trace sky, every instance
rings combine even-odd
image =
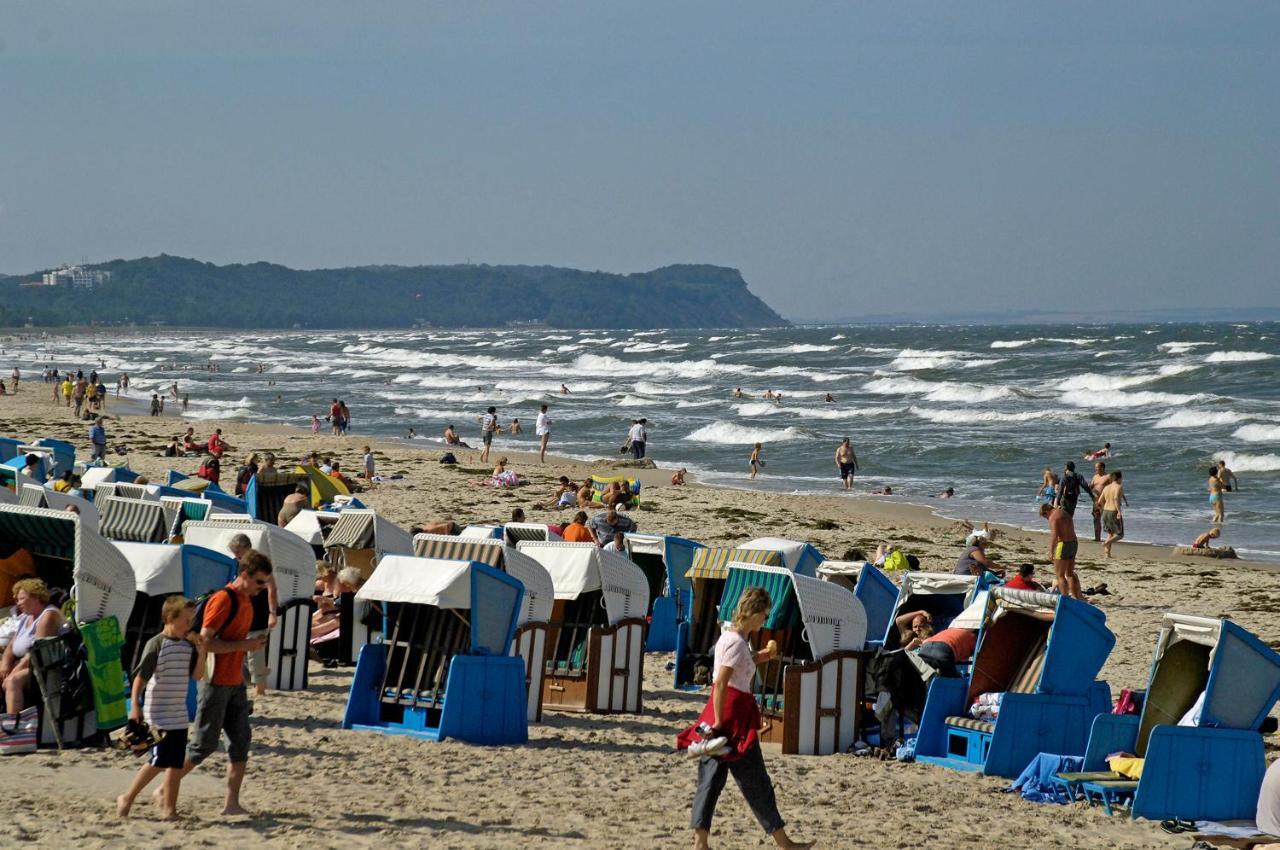
[[[1280,307],[1280,4],[1272,2],[834,2],[398,2],[239,2],[0,0],[0,272],[22,273],[66,262],[171,253],[219,263],[265,260],[302,268],[367,264],[522,263],[634,272],[680,262],[738,267],[753,291],[790,319],[902,313],[923,318],[1007,309],[1120,311],[1160,308]]]

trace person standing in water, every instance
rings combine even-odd
[[[1239,491],[1238,479],[1232,470],[1227,467],[1225,460],[1217,460],[1217,476],[1222,483],[1226,491]]]
[[[1209,501],[1212,511],[1212,522],[1221,524],[1225,519],[1225,513],[1224,498],[1225,486],[1218,474],[1218,466],[1213,466],[1209,474],[1208,481]]]
[[[764,462],[761,456],[762,450],[762,443],[756,442],[751,453],[749,462],[751,468],[750,479],[755,480],[758,470],[764,466]]]
[[[840,445],[836,450],[834,459],[842,481],[843,489],[847,491],[852,489],[858,464],[856,454],[851,445],[850,438],[846,437],[842,441]]]
[[[1090,489],[1094,492],[1100,494],[1109,482],[1110,477],[1106,472],[1106,466],[1104,462],[1100,461],[1095,464],[1095,473],[1090,481]],[[1102,509],[1100,500],[1094,500],[1092,513],[1094,536],[1095,543],[1101,541],[1102,523]]]

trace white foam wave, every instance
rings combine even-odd
[[[1178,406],[1204,400],[1208,397],[1203,394],[1178,394],[1148,391],[1128,392],[1113,390],[1074,390],[1066,392],[1062,395],[1062,402],[1075,407],[1086,408],[1131,408],[1147,406]]]
[[[834,341],[842,340],[848,338],[843,334],[837,334],[833,336],[832,335],[831,340]]]
[[[686,386],[682,385],[661,385],[647,381],[639,381],[634,386],[636,392],[647,395],[687,395],[700,392],[704,392],[713,388],[709,385]]]
[[[740,416],[767,416],[776,414],[784,411],[780,406],[769,402],[757,402],[753,403],[741,404],[737,406],[737,411]]]
[[[1179,375],[1196,369],[1195,364],[1176,363],[1160,366],[1156,372],[1126,375],[1095,373],[1084,373],[1067,378],[1057,386],[1065,391],[1101,391],[1118,390],[1154,382],[1163,378]]]
[[[1256,424],[1239,427],[1233,434],[1234,438],[1249,442],[1280,442],[1280,425],[1272,425]]]
[[[1176,354],[1186,353],[1195,347],[1211,345],[1215,343],[1205,341],[1187,342],[1178,341],[1158,344],[1157,349]]]
[[[733,445],[748,445],[758,442],[784,442],[803,438],[803,433],[797,428],[774,429],[746,427],[727,422],[715,422],[698,429],[681,439],[689,441]]]
[[[1010,423],[1031,421],[1060,417],[1060,413],[1056,411],[1030,411],[1015,413],[1008,413],[996,411],[977,411],[950,409],[936,410],[912,406],[909,411],[914,415],[927,421],[943,424]]]
[[[682,400],[676,403],[676,407],[685,409],[692,408],[699,408],[713,406],[718,403],[714,400],[708,401],[700,401],[698,402]]]
[[[1229,411],[1210,412],[1204,411],[1177,411],[1163,417],[1152,426],[1157,429],[1198,428],[1219,425],[1229,425],[1238,423],[1244,418],[1241,414]]]
[[[1227,451],[1215,455],[1215,460],[1223,460],[1233,472],[1269,472],[1280,471],[1280,454],[1254,455]]]
[[[622,350],[627,353],[645,353],[663,350],[668,347],[658,343],[646,342],[639,342],[627,346]]]
[[[995,340],[989,346],[994,349],[1010,349],[1023,347],[1039,341],[1039,338],[1022,340]]]
[[[1012,396],[1013,392],[1010,388],[999,385],[991,386],[957,382],[937,382],[925,381],[913,378],[880,378],[869,382],[863,386],[864,390],[873,394],[888,395],[903,395],[920,394],[929,400],[935,401],[973,403],[991,401]]]
[[[626,395],[615,401],[615,405],[626,407],[649,407],[660,403],[652,399],[630,395]]]
[[[1220,351],[1208,354],[1204,360],[1208,363],[1257,362],[1273,359],[1278,355],[1263,352],[1245,351]]]
[[[560,394],[560,382],[528,380],[501,380],[494,383],[494,388],[498,390],[513,391],[521,391]],[[572,385],[568,385],[571,393],[577,392],[586,393],[598,393],[607,390],[610,386],[607,382],[597,381],[575,381]]]

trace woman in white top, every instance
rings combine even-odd
[[[757,663],[769,661],[777,651],[774,644],[759,652],[752,652],[747,636],[761,628],[773,605],[768,592],[755,586],[744,591],[738,602],[731,623],[725,626],[714,651],[711,703],[714,713],[710,737],[717,735],[734,736],[746,718],[739,712],[730,717],[729,706],[745,706],[750,715],[750,726],[758,728],[760,721],[754,698],[750,696]],[[717,802],[728,776],[731,772],[749,806],[761,825],[774,839],[778,847],[794,850],[811,847],[813,843],[795,843],[787,835],[777,807],[772,783],[766,770],[760,745],[757,739],[740,757],[703,756],[699,759],[697,788],[693,802],[691,824],[695,832],[694,850],[708,850],[711,824]]]
[[[0,682],[3,686],[6,713],[18,715],[24,707],[26,691],[30,682],[31,672],[29,652],[37,639],[56,636],[64,624],[64,619],[58,609],[50,604],[50,592],[42,579],[30,578],[14,583],[15,610],[19,612],[17,631],[0,659]]]

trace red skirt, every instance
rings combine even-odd
[[[727,762],[739,759],[758,743],[758,734],[762,724],[762,718],[757,704],[752,694],[728,686],[722,723],[716,734],[729,738],[730,749],[718,758]],[[677,735],[677,749],[684,750],[694,743],[703,739],[696,727],[702,723],[713,724],[715,719],[713,695],[709,695],[708,700],[701,713],[697,723]]]

